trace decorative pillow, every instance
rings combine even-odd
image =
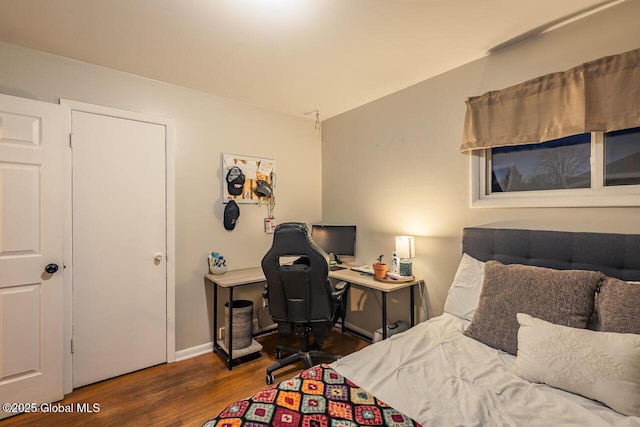
[[[448,292],[448,296],[443,311],[466,320],[472,320],[478,304],[484,278],[484,269],[485,263],[474,258],[464,252],[452,284]]]
[[[517,319],[520,325],[518,336],[518,352],[515,364],[517,374],[528,381],[539,382],[599,401],[622,414],[630,416],[640,416],[640,335],[602,332],[572,328],[554,324],[519,313]]]
[[[561,270],[516,264],[504,265],[496,261],[488,261],[485,266],[485,276],[478,307],[471,323],[464,334],[485,344],[515,355],[517,351],[517,334],[519,326],[516,317],[516,313],[525,313],[554,323],[577,328],[585,328],[593,309],[595,292],[603,276],[600,272],[581,270]]]
[[[627,282],[613,278],[606,278],[602,285],[596,299],[596,303],[600,324],[600,330],[606,332],[614,332],[640,334],[640,287],[637,283]]]

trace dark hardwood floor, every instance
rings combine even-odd
[[[51,407],[74,408],[74,413],[46,413],[22,414],[0,421],[1,426],[84,426],[88,425],[111,426],[199,426],[216,415],[227,405],[234,401],[248,396],[265,387],[266,367],[275,362],[275,345],[281,342],[276,334],[268,334],[257,339],[263,346],[261,356],[245,362],[228,371],[218,355],[211,353],[176,363],[160,365],[76,389]],[[345,355],[365,347],[369,344],[351,335],[333,329],[322,350]],[[300,364],[276,371],[276,382],[289,378],[301,371],[304,365]],[[91,413],[75,411],[77,404],[99,405],[99,411]]]

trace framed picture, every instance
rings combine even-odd
[[[222,193],[223,204],[232,199],[237,203],[248,203],[257,204],[260,202],[264,202],[268,203],[271,197],[275,165],[274,159],[254,157],[234,154],[222,153]]]

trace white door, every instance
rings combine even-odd
[[[69,154],[68,143],[63,134],[63,114],[60,106],[36,101],[0,95],[0,114],[2,134],[0,141],[0,403],[40,403],[57,401],[63,398],[63,222],[65,192],[64,172],[69,166]],[[25,409],[13,406],[8,413],[3,405],[0,419]],[[50,272],[57,266],[58,272],[46,273],[44,267],[50,264]]]
[[[166,239],[167,234],[165,126],[81,111],[72,111],[73,203],[73,387],[78,387],[167,361],[167,296]]]

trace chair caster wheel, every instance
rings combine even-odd
[[[274,375],[272,374],[267,374],[266,377],[266,384],[269,385],[273,384],[274,380]]]

